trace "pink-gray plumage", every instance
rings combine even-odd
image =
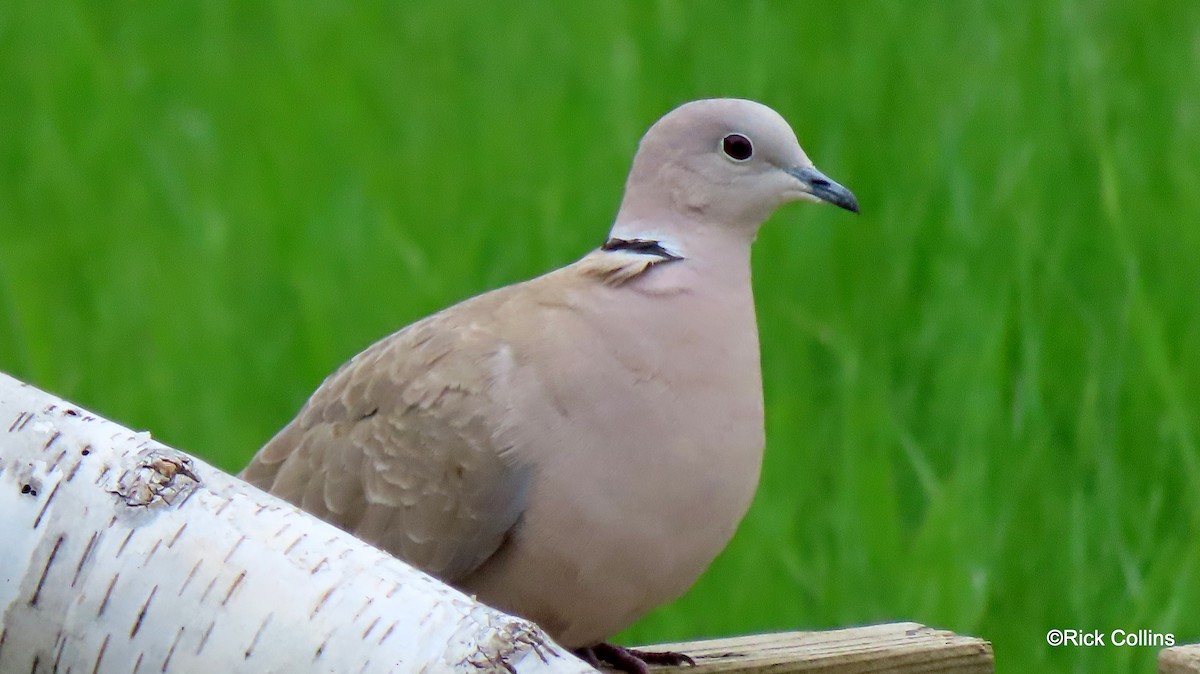
[[[561,270],[469,299],[402,329],[357,355],[326,380],[292,421],[262,449],[243,473],[245,479],[506,611],[532,619],[566,647],[588,650],[689,588],[727,543],[751,502],[758,480],[764,441],[761,375],[749,253],[759,226],[779,205],[794,200],[826,201],[857,212],[852,194],[814,169],[784,118],[762,104],[730,98],[686,103],[659,120],[642,139],[608,243]]]

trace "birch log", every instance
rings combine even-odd
[[[0,672],[175,672],[530,672],[594,672],[530,623],[495,611],[355,538],[195,459],[0,373]]]

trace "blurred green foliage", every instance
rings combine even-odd
[[[623,635],[641,641],[910,619],[994,639],[1000,671],[1152,671],[1155,648],[1048,648],[1048,628],[1153,629],[1200,641],[1200,449],[1200,2],[1170,1],[746,3],[690,2],[525,3],[235,2],[133,4],[12,0],[0,4],[0,368],[233,470],[291,416],[324,375],[375,338],[461,298],[568,263],[604,239],[637,138],[659,115],[688,98],[733,95],[763,100],[789,117],[816,164],[857,192],[864,212],[856,219],[832,208],[788,207],[763,230],[754,256],[768,414],[768,454],[760,496],[733,544],[692,592]]]

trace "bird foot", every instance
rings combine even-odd
[[[626,648],[606,643],[601,643],[591,647],[578,649],[574,653],[597,669],[603,666],[628,674],[649,674],[649,665],[664,666],[696,665],[695,661],[686,654],[674,652],[651,652]]]

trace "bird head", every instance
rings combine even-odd
[[[659,220],[684,217],[688,221],[753,232],[782,204],[795,201],[826,202],[857,213],[859,204],[851,192],[818,170],[801,147],[790,125],[776,112],[763,104],[741,99],[711,99],[689,102],[669,112],[651,127],[643,137],[633,163],[619,220]]]

